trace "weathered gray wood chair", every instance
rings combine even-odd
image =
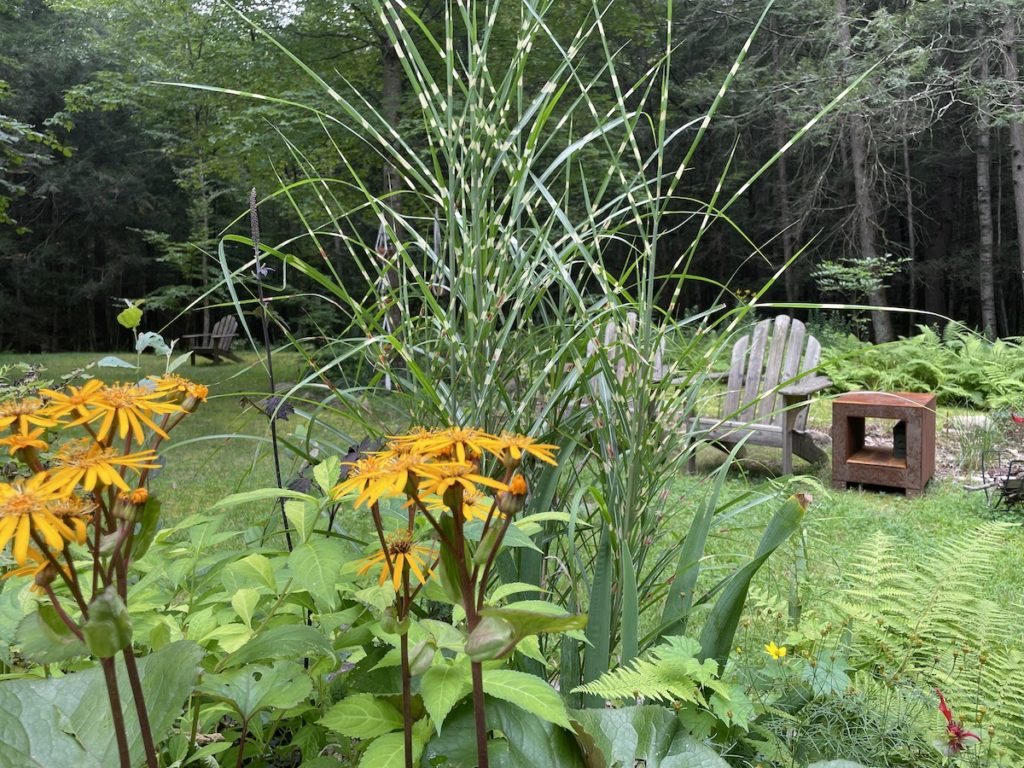
[[[782,448],[783,474],[792,474],[793,453],[812,463],[824,462],[826,455],[812,440],[806,431],[811,395],[830,386],[832,382],[824,376],[810,375],[820,362],[821,346],[800,321],[783,315],[757,322],[751,333],[740,338],[733,347],[729,373],[722,376],[727,382],[720,418],[697,417],[691,420],[690,428],[698,437],[723,450],[729,450],[745,438],[745,444]],[[695,454],[690,460],[690,471],[696,470]]]
[[[209,358],[215,363],[219,363],[222,356],[241,363],[241,358],[231,350],[231,345],[238,332],[238,319],[231,314],[220,319],[212,328],[209,333],[185,335],[183,338],[189,341],[190,364],[195,365],[197,355]]]

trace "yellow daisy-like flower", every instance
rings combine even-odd
[[[494,499],[481,493],[475,487],[471,490],[463,490],[462,508],[463,516],[467,521],[476,520],[486,520],[494,504]],[[441,498],[432,497],[426,506],[430,511],[444,511],[448,509]],[[505,516],[499,511],[495,510],[495,517],[500,518]]]
[[[113,485],[126,492],[131,489],[122,476],[119,468],[131,468],[137,470],[160,468],[155,451],[149,450],[121,455],[113,448],[103,446],[88,439],[69,441],[62,446],[55,458],[52,470],[52,484],[64,494],[69,496],[78,484],[86,491]]]
[[[48,546],[57,551],[63,550],[66,541],[80,541],[80,533],[68,526],[61,515],[55,513],[50,504],[60,499],[60,494],[50,485],[48,474],[43,471],[24,481],[18,480],[10,484],[0,482],[0,549],[4,548],[13,540],[13,555],[18,565],[25,565],[28,559],[28,551],[32,531],[39,533]]]
[[[393,438],[394,443],[411,445],[412,451],[421,455],[439,458],[446,458],[461,462],[477,458],[486,451],[500,456],[499,442],[497,437],[479,429],[473,428],[454,427],[432,432]]]
[[[29,432],[16,432],[6,437],[0,439],[0,445],[8,447],[10,457],[14,456],[19,450],[27,448],[32,448],[44,451],[48,448],[48,444],[39,438],[46,430],[41,427]]]
[[[9,428],[14,432],[27,433],[30,429],[30,425],[44,428],[56,426],[58,422],[47,414],[43,401],[37,398],[28,398],[28,399],[0,402],[0,429]]]
[[[787,655],[787,646],[777,646],[775,642],[773,641],[764,646],[764,651],[776,661],[780,660]]]
[[[357,507],[364,503],[369,506],[378,502],[380,498],[398,495],[403,488],[394,489],[395,478],[389,470],[390,460],[375,456],[370,456],[355,462],[345,464],[351,468],[346,479],[334,486],[330,494],[332,499],[339,500],[354,493],[358,494],[353,506]]]
[[[68,386],[67,392],[48,389],[43,389],[39,392],[49,399],[45,409],[47,414],[58,419],[68,416],[75,418],[88,415],[90,406],[94,406],[98,397],[104,386],[102,381],[98,379],[89,379],[82,387]]]
[[[147,377],[155,383],[155,392],[166,395],[171,402],[180,403],[191,397],[200,402],[206,402],[208,394],[208,387],[192,381],[173,372],[160,377],[154,376]]]
[[[30,546],[27,553],[29,562],[22,566],[11,570],[2,575],[2,579],[24,576],[32,576],[35,582],[30,588],[30,591],[38,593],[46,593],[43,584],[50,584],[57,573],[55,568],[46,573],[50,564],[45,555]],[[60,568],[66,575],[70,576],[70,570],[65,564],[60,564]]]
[[[443,498],[445,491],[453,486],[460,485],[467,492],[479,492],[476,484],[484,485],[499,491],[505,491],[509,489],[504,483],[479,473],[477,465],[469,462],[437,462],[422,465],[422,473],[426,476],[419,487],[422,494],[434,494]]]
[[[498,440],[500,450],[517,462],[521,461],[524,453],[534,457],[553,466],[557,466],[553,453],[558,450],[558,446],[551,444],[544,444],[538,443],[531,437],[523,435],[515,435],[503,433]]]
[[[169,435],[152,420],[152,415],[182,412],[181,406],[163,399],[165,393],[160,393],[143,386],[131,384],[115,384],[104,388],[93,400],[94,408],[67,426],[100,422],[96,430],[97,441],[107,443],[114,437],[115,431],[119,438],[124,439],[131,433],[138,444],[143,444],[146,438],[144,425],[166,439]]]
[[[420,584],[424,584],[431,574],[428,564],[434,559],[434,549],[413,543],[411,530],[399,530],[386,537],[387,553],[391,561],[391,572],[389,573],[387,558],[383,549],[364,559],[357,572],[361,576],[380,566],[379,585],[385,584],[390,576],[395,592],[401,589],[403,572],[406,567]]]

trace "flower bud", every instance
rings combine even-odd
[[[383,615],[380,621],[381,628],[385,633],[392,634],[403,635],[407,633],[409,628],[410,623],[408,615],[399,621],[394,606],[388,606],[384,611]]]
[[[484,616],[470,634],[467,640],[465,648],[467,654],[472,661],[479,662],[503,658],[509,655],[515,647],[516,642],[514,628],[508,621],[496,616]]]
[[[34,582],[35,586],[45,589],[51,585],[58,575],[58,571],[53,564],[48,562],[41,570],[37,571],[34,577]]]
[[[512,516],[522,511],[525,505],[526,496],[528,492],[528,486],[524,477],[519,474],[515,474],[509,483],[509,490],[500,492],[497,496],[497,505],[499,510],[504,514],[508,516]]]
[[[114,506],[114,515],[120,519],[130,523],[136,522],[142,509],[144,508],[149,498],[148,490],[142,486],[129,492],[123,492],[118,495],[117,502]]]
[[[432,666],[434,658],[436,652],[436,648],[431,640],[423,640],[415,645],[411,650],[409,654],[409,660],[410,674],[415,675],[420,675],[424,673]]]
[[[93,600],[89,607],[89,618],[82,631],[91,653],[100,658],[109,658],[131,643],[132,635],[132,624],[126,607],[112,585]]]

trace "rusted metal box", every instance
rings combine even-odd
[[[833,488],[846,488],[851,482],[903,489],[908,497],[920,494],[935,472],[936,398],[933,394],[913,393],[855,392],[843,395],[833,400]],[[896,421],[894,445],[866,445],[866,418]]]

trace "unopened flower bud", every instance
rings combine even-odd
[[[380,622],[381,628],[385,633],[392,634],[403,635],[407,633],[409,628],[410,622],[408,616],[399,621],[394,606],[388,606],[384,612]]]
[[[132,635],[132,624],[126,607],[112,585],[93,600],[89,607],[89,618],[82,630],[91,653],[100,658],[109,658],[131,643]]]
[[[48,562],[41,570],[37,571],[34,577],[34,584],[39,587],[45,589],[51,585],[58,575],[58,571],[53,564]]]
[[[484,616],[470,634],[467,640],[465,648],[467,654],[472,661],[479,662],[503,658],[509,655],[515,647],[515,635],[513,626],[507,621],[497,616]]]
[[[114,506],[114,515],[120,519],[130,523],[136,522],[142,509],[144,508],[149,498],[148,490],[142,486],[129,492],[123,492],[118,495],[117,502]]]
[[[431,640],[423,640],[415,645],[411,650],[409,654],[409,660],[410,674],[415,675],[419,675],[425,673],[432,665],[436,651],[436,648]]]
[[[497,496],[497,505],[499,510],[504,514],[508,516],[512,516],[522,511],[525,505],[526,496],[528,492],[528,486],[524,477],[519,474],[515,474],[509,483],[509,490],[500,492]]]

